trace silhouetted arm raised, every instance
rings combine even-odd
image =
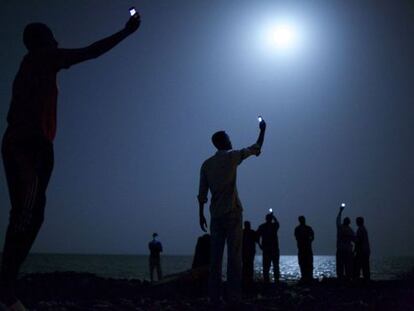
[[[266,123],[263,119],[259,124],[260,131],[259,136],[256,143],[261,148],[264,142],[265,133],[266,129]]]
[[[74,49],[58,49],[58,55],[57,57],[58,61],[57,68],[68,68],[73,65],[87,60],[96,58],[109,51],[123,40],[128,36],[133,33],[137,30],[140,24],[140,19],[139,15],[130,18],[123,29],[110,36],[96,42],[84,48]]]
[[[338,228],[341,224],[342,220],[342,213],[344,209],[344,208],[345,207],[341,206],[338,214],[336,220],[336,224]]]

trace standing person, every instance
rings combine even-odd
[[[358,227],[356,234],[355,249],[355,278],[359,279],[361,271],[362,270],[363,277],[365,281],[370,281],[370,246],[368,237],[368,233],[365,227],[364,222],[364,217],[356,217],[356,223]]]
[[[163,250],[161,242],[157,239],[158,235],[157,233],[153,233],[152,237],[154,238],[148,243],[148,247],[150,251],[149,261],[150,277],[152,283],[153,281],[153,274],[155,268],[157,272],[158,281],[162,280],[162,276],[161,261],[160,254]]]
[[[263,256],[263,275],[265,284],[270,282],[269,273],[270,267],[272,263],[273,268],[275,283],[279,283],[280,273],[279,263],[280,255],[278,237],[279,223],[277,219],[272,212],[266,215],[266,222],[260,225],[258,229],[258,235],[259,245],[262,250]]]
[[[207,222],[204,216],[204,205],[207,201],[208,190],[212,193],[210,208],[211,219],[210,223],[211,241],[211,257],[209,279],[209,293],[212,303],[219,303],[222,271],[222,261],[225,243],[227,243],[228,257],[227,272],[228,296],[230,300],[237,301],[241,299],[241,272],[242,250],[242,205],[239,198],[236,185],[237,175],[237,167],[241,164],[243,160],[252,155],[259,156],[264,139],[266,124],[263,120],[259,123],[260,129],[260,133],[258,138],[256,144],[244,149],[238,150],[232,150],[232,145],[229,136],[223,131],[216,132],[212,137],[213,144],[217,149],[216,154],[208,159],[202,164],[200,172],[200,181],[198,198],[199,204],[199,222],[202,230],[206,232]]]
[[[0,287],[1,301],[12,309],[25,309],[15,296],[15,285],[18,273],[34,242],[43,222],[47,188],[54,165],[53,146],[56,130],[56,117],[58,90],[56,82],[57,73],[62,69],[67,69],[73,65],[98,57],[108,51],[137,30],[140,24],[140,19],[138,14],[130,18],[122,30],[87,47],[78,49],[60,49],[52,32],[44,23],[30,23],[24,28],[23,41],[28,51],[23,59],[13,84],[11,103],[7,118],[8,126],[3,138],[2,147],[3,162],[7,181],[11,204],[10,216],[4,246],[0,276]]]
[[[314,239],[314,232],[312,228],[306,224],[306,220],[304,216],[298,216],[299,225],[295,229],[294,234],[297,242],[298,252],[298,260],[300,268],[302,281],[311,281],[313,278],[313,258],[312,243]]]
[[[342,213],[345,207],[345,204],[342,204],[338,213],[336,221],[337,229],[337,241],[336,264],[337,276],[340,280],[344,279],[349,280],[352,278],[353,258],[353,244],[355,240],[355,234],[350,226],[351,220],[347,217],[345,217],[341,225]]]
[[[254,273],[254,262],[256,250],[257,236],[257,232],[251,229],[251,224],[249,221],[245,221],[244,224],[243,236],[242,253],[242,257],[243,283],[248,286],[253,283]]]

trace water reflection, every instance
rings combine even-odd
[[[320,279],[324,277],[336,277],[335,262],[335,256],[314,256],[314,278]],[[298,263],[297,256],[280,256],[280,267],[281,279],[288,280],[296,280],[300,278],[300,271]],[[255,272],[256,278],[263,278],[262,260],[262,256],[258,254],[255,258]],[[273,281],[273,272],[271,267],[270,272]]]

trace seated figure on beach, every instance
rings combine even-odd
[[[254,278],[254,262],[256,251],[256,244],[258,241],[257,236],[257,232],[251,228],[251,224],[249,221],[245,221],[244,224],[243,236],[242,253],[242,263],[243,279],[243,283],[247,286],[252,285]]]
[[[341,224],[342,217],[342,213],[345,207],[345,204],[342,204],[338,213],[336,221],[337,229],[337,241],[336,264],[336,270],[338,279],[343,280],[351,280],[353,273],[353,244],[355,240],[355,234],[350,225],[350,218],[346,217],[344,218]]]
[[[11,310],[24,310],[24,306],[16,297],[15,286],[19,271],[27,256],[35,240],[43,222],[47,188],[54,164],[53,142],[55,137],[57,125],[57,106],[58,90],[56,81],[58,72],[79,63],[98,57],[107,52],[139,28],[140,22],[139,15],[130,18],[123,29],[108,37],[94,43],[84,48],[72,49],[60,49],[52,32],[47,25],[40,23],[31,23],[25,27],[23,35],[23,42],[29,52],[23,58],[13,84],[11,102],[7,118],[8,126],[3,137],[2,148],[2,155],[11,204],[11,208],[8,227],[6,232],[0,274],[0,301]]]
[[[312,228],[306,224],[306,219],[303,215],[298,217],[299,225],[295,229],[294,234],[297,242],[298,252],[298,262],[300,267],[301,275],[301,281],[307,282],[312,281],[313,277],[313,258],[312,243],[314,239],[314,233]]]
[[[155,269],[157,272],[158,281],[162,279],[161,258],[160,254],[163,250],[162,244],[161,243],[158,239],[158,235],[157,233],[153,233],[152,237],[154,238],[148,243],[148,247],[150,251],[149,261],[150,279],[152,283],[154,280],[153,274]]]
[[[370,281],[370,246],[369,242],[368,233],[365,227],[364,222],[364,217],[356,217],[356,223],[358,227],[356,234],[355,247],[355,254],[354,269],[355,273],[354,277],[359,280],[361,271],[362,269],[362,274],[365,281]]]
[[[195,252],[192,265],[192,269],[209,266],[210,262],[211,239],[211,236],[208,234],[204,234],[198,238],[195,250]]]
[[[207,201],[207,196],[210,189],[211,195],[211,202],[210,209],[211,219],[210,223],[211,243],[211,257],[209,277],[209,295],[212,303],[218,303],[220,299],[222,271],[222,261],[225,244],[227,243],[228,258],[227,273],[227,295],[230,301],[239,301],[241,298],[241,275],[242,253],[242,205],[239,198],[236,185],[237,168],[245,159],[252,155],[259,156],[264,139],[266,124],[263,120],[259,123],[260,129],[260,133],[256,143],[249,147],[239,150],[232,150],[232,145],[229,136],[223,131],[216,132],[212,137],[213,144],[217,149],[216,153],[202,164],[200,172],[200,179],[198,199],[199,203],[199,222],[202,230],[206,231],[207,223],[204,213],[204,205]]]
[[[279,263],[280,255],[278,237],[279,223],[272,211],[266,215],[266,219],[265,223],[261,224],[257,230],[258,236],[259,245],[262,251],[263,259],[262,257],[263,271],[263,275],[264,281],[267,285],[270,281],[269,273],[270,269],[270,266],[273,265],[274,279],[275,283],[278,283],[280,278],[280,270]]]

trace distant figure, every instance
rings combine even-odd
[[[7,118],[8,126],[4,135],[2,145],[2,153],[11,204],[9,223],[5,239],[0,276],[0,285],[1,301],[12,309],[24,309],[23,305],[17,300],[15,292],[15,285],[18,273],[32,246],[43,222],[47,188],[54,164],[53,142],[55,137],[57,124],[57,107],[58,89],[56,81],[57,73],[74,65],[90,59],[96,58],[107,52],[131,34],[137,30],[140,24],[140,19],[137,15],[130,18],[122,30],[87,47],[75,49],[66,49],[58,48],[58,44],[52,32],[47,25],[40,23],[31,23],[25,27],[23,35],[23,42],[29,52],[24,57],[13,83],[11,103]]]
[[[264,139],[266,124],[263,120],[259,123],[260,129],[260,133],[258,138],[256,144],[244,149],[238,150],[232,150],[232,145],[229,136],[223,131],[216,132],[212,137],[212,141],[217,150],[216,154],[205,161],[202,165],[200,173],[200,181],[198,198],[199,204],[199,222],[202,230],[206,232],[207,222],[204,216],[204,205],[207,201],[208,190],[212,193],[210,209],[211,217],[210,229],[211,233],[211,258],[209,278],[209,292],[210,298],[213,303],[219,303],[222,272],[222,261],[224,248],[227,241],[228,258],[227,272],[228,296],[229,300],[238,302],[241,298],[241,275],[242,253],[242,206],[239,199],[236,185],[237,167],[241,164],[243,160],[252,155],[259,156]]]
[[[208,266],[210,263],[210,257],[211,241],[211,237],[209,234],[205,234],[198,238],[192,265],[192,269],[201,268],[199,267]]]
[[[336,220],[337,230],[337,242],[336,265],[337,275],[338,279],[344,279],[349,280],[352,278],[353,264],[353,244],[355,240],[355,234],[350,225],[350,220],[348,217],[344,218],[342,225],[341,223],[342,213],[345,207],[346,206],[341,206]]]
[[[153,237],[152,241],[149,242],[148,247],[150,251],[149,261],[150,277],[152,283],[153,281],[153,274],[155,268],[157,272],[158,281],[162,279],[162,275],[161,264],[160,254],[163,250],[161,242],[157,239],[158,235],[157,233],[153,233]]]
[[[263,256],[263,275],[265,284],[270,282],[269,273],[270,267],[273,263],[273,268],[275,283],[279,283],[280,273],[279,262],[280,256],[278,238],[279,223],[277,219],[272,212],[266,215],[266,222],[260,225],[258,229],[258,233],[259,245],[262,250]]]
[[[253,283],[254,271],[254,262],[256,250],[257,236],[257,232],[251,229],[251,225],[249,221],[245,221],[244,224],[243,236],[242,253],[243,282],[244,284],[249,285]]]
[[[300,268],[301,274],[301,279],[304,281],[311,281],[313,278],[313,258],[312,243],[314,239],[314,233],[312,227],[306,225],[306,220],[304,216],[298,216],[299,224],[295,229],[294,234],[297,242],[298,252],[298,260]]]
[[[360,279],[361,269],[364,280],[369,281],[370,279],[370,246],[368,237],[368,233],[365,227],[364,222],[364,217],[356,217],[356,223],[358,227],[356,234],[355,249],[355,278]]]

